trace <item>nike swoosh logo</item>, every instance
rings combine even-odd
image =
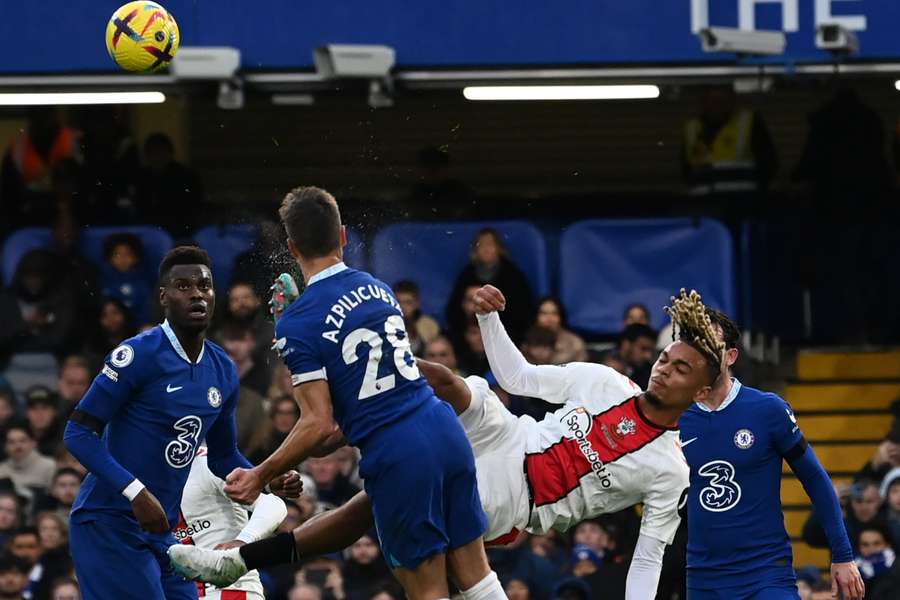
[[[681,446],[682,448],[692,443],[698,439],[698,437],[695,437],[688,440],[681,442]]]
[[[172,387],[171,385],[167,385],[166,391],[169,393],[172,393],[179,390],[183,388],[183,386]]]

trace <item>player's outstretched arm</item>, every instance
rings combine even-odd
[[[221,550],[238,547],[270,537],[277,529],[287,515],[287,508],[283,500],[272,494],[260,494],[256,502],[250,507],[251,515],[243,529],[239,532],[234,540],[217,545],[214,549]],[[220,482],[219,492],[224,495],[224,482]]]
[[[640,534],[627,576],[625,600],[652,600],[656,597],[666,543],[644,534]]]
[[[512,341],[500,320],[498,312],[505,309],[506,301],[500,290],[488,284],[477,291],[475,297],[476,312],[486,353],[491,370],[501,387],[509,393],[523,396],[538,397],[549,402],[562,404],[566,401],[569,382],[568,371],[564,367],[553,365],[531,365]]]
[[[327,380],[314,380],[294,387],[294,396],[301,409],[301,416],[288,436],[277,450],[262,463],[251,469],[237,469],[226,477],[226,492],[233,500],[246,504],[252,503],[266,484],[279,475],[292,468],[312,455],[331,439],[337,429],[333,416],[333,409]]]

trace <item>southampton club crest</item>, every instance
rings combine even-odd
[[[622,418],[616,427],[616,434],[620,437],[624,437],[628,435],[632,435],[636,433],[636,422],[632,419],[627,418],[629,417],[622,417]]]

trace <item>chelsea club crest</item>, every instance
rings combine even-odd
[[[220,391],[215,387],[210,387],[208,391],[208,402],[213,408],[217,408],[221,405],[222,401],[222,396]]]
[[[734,436],[734,442],[736,447],[743,450],[747,450],[754,444],[755,438],[753,433],[748,429],[739,429]]]

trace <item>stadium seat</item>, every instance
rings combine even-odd
[[[659,329],[668,321],[661,309],[680,288],[693,288],[700,292],[707,304],[733,315],[735,306],[733,251],[731,236],[724,226],[713,220],[665,219],[643,220],[594,220],[577,223],[563,233],[560,243],[560,296],[568,311],[570,325],[579,330],[599,334],[611,334],[621,331],[623,310],[632,302],[642,302],[650,309],[653,327]]]
[[[81,251],[82,255],[98,267],[104,263],[104,241],[108,236],[119,233],[130,233],[140,237],[144,247],[144,263],[154,272],[165,255],[172,247],[173,243],[170,235],[165,231],[157,227],[149,226],[121,226],[119,227],[91,227],[83,230],[80,242]]]
[[[13,279],[17,267],[22,258],[30,251],[39,248],[49,247],[52,243],[52,231],[48,228],[34,227],[21,229],[11,234],[7,239],[2,248],[2,285],[9,286]]]
[[[21,403],[27,389],[35,385],[42,385],[55,390],[57,384],[58,364],[56,358],[50,353],[16,353],[11,356],[5,370],[0,374],[7,382]],[[24,405],[20,405],[19,410],[24,409]]]
[[[549,288],[549,279],[545,241],[538,229],[529,223],[520,221],[488,222],[404,223],[387,226],[377,233],[373,244],[372,261],[373,274],[391,285],[402,279],[412,280],[420,286],[423,311],[443,322],[446,303],[458,275],[468,262],[471,243],[478,231],[486,227],[497,229],[503,237],[512,259],[524,272],[528,278],[535,296],[546,294]]]
[[[213,266],[213,278],[216,286],[221,293],[227,290],[230,284],[235,260],[239,255],[249,250],[258,237],[258,229],[256,225],[250,224],[236,224],[234,225],[210,226],[202,228],[195,233],[194,240],[210,254]]]

